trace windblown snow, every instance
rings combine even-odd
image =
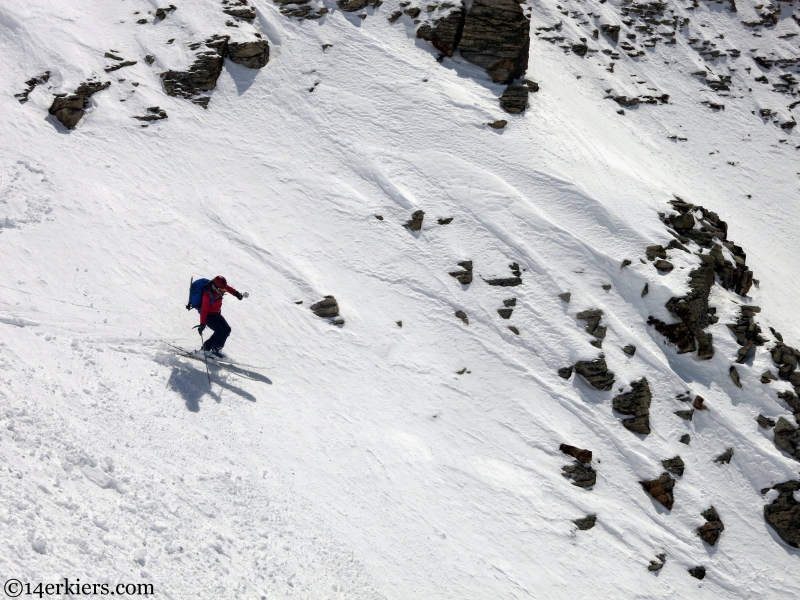
[[[0,5],[0,117],[0,580],[151,583],[157,598],[425,598],[797,598],[799,555],[763,517],[779,493],[765,488],[796,479],[799,465],[755,419],[794,418],[776,392],[793,389],[785,378],[762,384],[762,372],[779,372],[770,351],[779,341],[799,345],[798,133],[793,129],[796,82],[776,89],[778,70],[753,59],[798,57],[798,2],[775,4],[773,25],[744,26],[769,10],[751,0],[728,3],[669,1],[678,26],[672,42],[625,53],[603,33],[591,36],[600,23],[624,24],[618,43],[638,44],[645,35],[623,21],[624,0],[548,0],[523,6],[532,23],[526,78],[539,84],[522,114],[507,114],[497,102],[505,87],[459,56],[444,57],[414,33],[437,5],[391,1],[348,13],[331,0],[312,0],[320,18],[302,20],[271,0],[183,2],[156,19],[157,0],[11,1]],[[664,304],[688,292],[688,276],[708,250],[688,241],[668,250],[672,271],[654,269],[645,248],[675,239],[662,221],[676,197],[719,214],[758,282],[744,294],[712,286],[714,358],[682,354],[646,321],[676,322]],[[252,69],[227,59],[206,107],[166,94],[161,73],[189,69],[196,45],[218,34],[251,41],[256,32],[270,45],[268,65]],[[234,330],[224,350],[242,366],[209,368],[176,355],[164,344],[198,348],[197,313],[185,311],[190,279],[219,275],[250,298],[225,298],[223,313]],[[626,430],[611,400],[644,376],[650,385],[649,436]],[[71,94],[86,81],[111,82],[92,96],[74,130],[47,114],[56,94]],[[738,342],[729,328],[744,306],[757,306],[764,343],[737,365]],[[669,511],[639,484],[657,478],[676,454],[686,463]],[[559,451],[561,443],[592,450],[596,484],[583,489],[561,474],[573,460]],[[557,370],[603,356],[615,378],[612,391],[595,390],[582,376],[560,377]],[[697,535],[712,505],[725,527],[714,547]],[[309,306],[334,295],[344,324],[316,316]],[[602,309],[602,349],[576,314]],[[669,102],[626,106],[613,98],[664,94]],[[706,403],[689,421],[673,414],[692,407],[675,396],[686,393]],[[253,22],[222,12],[242,4],[256,11]],[[471,260],[472,283],[464,284],[449,274]],[[699,40],[714,41],[722,56],[698,53]],[[596,526],[583,532],[572,521],[596,514]],[[420,209],[425,214],[419,231],[403,226]],[[730,87],[722,96],[706,83],[713,76]],[[47,71],[22,103],[14,96]],[[518,276],[522,284],[499,286],[488,281]],[[713,461],[730,447],[735,451],[728,464]],[[662,569],[647,570],[663,553]],[[704,580],[687,571],[704,566]]]

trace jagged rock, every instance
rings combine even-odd
[[[513,309],[509,308],[502,308],[497,310],[498,314],[504,319],[510,319],[511,316],[513,312]]]
[[[571,299],[571,293],[569,292],[564,292],[557,295],[563,301],[567,303],[569,303]]]
[[[675,485],[675,479],[666,472],[663,472],[658,478],[653,480],[640,482],[645,491],[669,510],[672,510],[674,500],[673,489]]]
[[[148,65],[152,65],[155,61],[155,57],[151,55],[146,55],[144,60]]]
[[[410,7],[403,10],[403,13],[409,16],[413,19],[416,19],[419,15],[421,11],[422,10],[418,7]],[[361,0],[357,0],[355,1],[359,1]]]
[[[780,341],[771,349],[771,355],[774,362],[779,365],[778,377],[783,380],[788,380],[796,370],[798,363],[798,351]]]
[[[657,571],[663,568],[665,564],[666,560],[666,553],[662,553],[657,555],[658,561],[651,560],[648,567],[648,571]]]
[[[646,248],[646,255],[648,260],[652,261],[657,258],[662,259],[667,259],[666,251],[661,244],[657,245],[651,245]]]
[[[690,444],[690,436],[689,434],[685,434],[681,436],[682,437],[678,440],[682,443],[688,445]]]
[[[642,297],[646,296],[649,292],[649,283],[645,283],[641,293],[641,297]]]
[[[602,348],[602,343],[603,343],[601,339],[594,339],[596,340],[592,340],[588,343],[593,346],[597,348]]]
[[[703,398],[699,395],[694,398],[693,405],[694,409],[702,411],[708,410],[708,407],[703,403],[705,402]]]
[[[576,317],[577,319],[586,321],[587,325],[585,331],[599,338],[604,338],[606,333],[606,327],[598,327],[603,314],[602,309],[590,309],[577,313]]]
[[[444,17],[435,21],[421,25],[416,34],[416,37],[430,42],[435,48],[446,56],[451,57],[461,40],[466,14],[463,4],[460,4]]]
[[[157,8],[155,14],[155,19],[161,21],[165,19],[168,13],[175,11],[178,8],[174,5],[170,5],[166,8]]]
[[[420,231],[421,229],[425,213],[421,210],[416,210],[412,215],[411,219],[407,221],[403,226],[412,231]]]
[[[572,375],[573,371],[573,366],[567,366],[569,367],[565,367],[558,369],[558,375],[563,378],[568,380]]]
[[[713,462],[725,464],[729,464],[732,458],[735,450],[731,447],[721,454],[715,458]]]
[[[601,285],[601,288],[606,291],[609,291],[611,288],[612,287],[611,284],[605,284]]]
[[[22,105],[23,104],[28,101],[29,94],[34,90],[37,85],[43,84],[49,81],[50,71],[46,71],[46,72],[30,79],[25,82],[28,87],[24,91],[14,95]]]
[[[521,114],[527,107],[528,98],[529,92],[534,92],[538,91],[539,87],[537,83],[526,80],[523,84],[509,84],[504,91],[500,98],[500,105],[502,109],[511,114]]]
[[[780,417],[774,429],[774,443],[780,449],[786,452],[794,458],[800,461],[800,428],[796,429],[786,418]]]
[[[509,267],[511,270],[513,277],[507,278],[498,278],[486,280],[487,285],[506,287],[516,286],[522,284],[521,273],[518,263],[512,263]]]
[[[572,52],[578,56],[582,57],[585,56],[588,50],[588,46],[583,43],[576,43],[571,46]]]
[[[490,128],[501,130],[499,129],[504,129],[507,124],[507,121],[503,120],[498,120],[487,124]]]
[[[401,320],[396,322],[397,326],[401,328],[403,327],[403,324]]]
[[[241,19],[251,22],[256,18],[256,13],[254,8],[249,6],[236,6],[232,7],[227,7],[223,9],[223,13]]]
[[[455,312],[455,316],[460,319],[466,324],[468,325],[469,323],[468,317],[466,313],[460,310]]]
[[[134,116],[133,118],[138,120],[147,122],[160,120],[168,118],[167,112],[157,106],[147,108],[147,111],[149,114],[142,116]]]
[[[693,418],[694,409],[690,409],[689,410],[685,410],[675,411],[674,414],[685,420],[691,421]]]
[[[657,270],[663,272],[671,272],[674,267],[672,263],[666,260],[659,259],[655,261],[654,265]]]
[[[761,414],[757,418],[758,425],[765,429],[769,429],[773,428],[776,424],[775,420],[772,419]]]
[[[622,351],[626,354],[630,356],[634,356],[636,351],[636,347],[633,345],[629,344],[622,348]]]
[[[736,386],[741,389],[742,387],[739,376],[738,371],[735,366],[732,365],[729,370],[729,374],[731,379]]]
[[[685,463],[679,455],[676,455],[675,457],[668,459],[662,460],[662,466],[668,471],[679,476],[683,475],[685,468]]]
[[[465,19],[460,42],[458,46],[463,58],[485,69],[493,81],[500,83],[509,83],[522,75],[527,66],[530,40],[530,24],[523,12],[521,5],[513,0],[473,0],[470,10]]]
[[[598,358],[591,361],[579,361],[574,365],[575,371],[585,379],[590,385],[599,390],[608,391],[612,389],[614,382],[614,373],[608,370],[606,362],[602,355]]]
[[[726,324],[734,335],[739,346],[744,346],[749,343],[753,343],[759,346],[763,345],[767,340],[761,334],[761,327],[754,321],[753,316],[761,311],[760,307],[754,306],[742,306],[736,322],[732,324]]]
[[[795,498],[795,493],[800,490],[800,481],[788,481],[776,485],[771,488],[779,492],[778,497],[770,504],[764,507],[764,518],[785,543],[795,548],[800,547],[800,504]]]
[[[690,328],[683,322],[668,324],[651,316],[649,316],[647,323],[652,326],[670,342],[676,346],[678,350],[678,354],[686,353],[695,351],[696,345],[694,336]]]
[[[592,467],[577,461],[575,463],[562,467],[562,475],[566,478],[572,480],[572,484],[578,487],[587,488],[596,484],[596,472]]]
[[[600,26],[600,30],[604,33],[611,39],[615,42],[618,42],[620,29],[620,25],[602,24]]]
[[[387,20],[391,23],[393,23],[397,21],[400,17],[402,17],[403,12],[399,10],[394,12],[389,16]]]
[[[312,305],[310,308],[316,316],[330,318],[339,316],[339,309],[338,304],[334,296],[326,295],[323,300]]]
[[[570,445],[562,443],[559,448],[561,452],[574,458],[578,461],[584,463],[592,463],[592,451],[590,450],[580,448]]]
[[[267,40],[262,39],[246,42],[228,42],[227,47],[227,57],[233,62],[252,69],[257,69],[262,68],[268,64],[269,58],[269,46]]]
[[[707,521],[704,525],[698,528],[698,533],[701,538],[705,542],[714,547],[725,527],[715,508],[712,506],[701,514]]]
[[[705,578],[706,572],[706,568],[703,566],[697,566],[687,570],[692,577],[701,580]]]
[[[578,528],[578,529],[583,531],[588,530],[594,527],[596,523],[596,515],[588,515],[584,518],[575,519],[573,522]]]
[[[800,413],[800,400],[791,390],[787,390],[782,392],[777,392],[777,396],[782,400],[789,406],[793,413]]]
[[[446,218],[439,218],[437,221],[439,225],[446,225],[450,224],[453,220],[453,217],[450,217]]]
[[[473,265],[472,261],[462,261],[457,264],[464,270],[451,272],[448,274],[456,279],[463,285],[468,285],[472,283],[473,277]],[[420,217],[420,227],[421,225],[421,219]]]
[[[760,381],[764,384],[768,384],[773,381],[777,381],[778,377],[775,374],[768,370],[767,370],[762,373]]]
[[[104,69],[105,72],[112,72],[120,69],[124,67],[136,65],[138,61],[133,61],[129,60],[127,61],[120,62],[105,68]]]
[[[622,425],[632,432],[647,435],[651,432],[649,420],[649,410],[652,397],[646,377],[631,383],[632,391],[615,396],[612,400],[612,409],[624,415],[629,415],[633,418],[623,419]]]
[[[624,259],[621,264],[621,267],[619,268],[624,268],[632,264],[632,261],[628,259]]]
[[[508,326],[508,329],[512,331],[515,335],[520,335],[520,333],[517,327],[513,326]]]
[[[187,71],[167,71],[160,74],[165,86],[165,90],[168,95],[191,99],[203,92],[208,92],[214,89],[218,78],[221,73],[224,61],[225,49],[227,45],[227,36],[215,36],[205,42],[207,46],[215,49],[198,53],[194,62]],[[205,109],[208,103],[207,98],[204,107]]]
[[[109,87],[111,82],[88,81],[81,84],[72,95],[60,95],[55,98],[48,112],[52,115],[68,129],[73,130],[85,113],[85,109],[89,107],[89,99],[94,94]]]

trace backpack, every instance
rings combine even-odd
[[[203,293],[207,290],[211,280],[204,278],[193,280],[190,286],[190,292],[189,301],[186,306],[187,310],[196,309],[199,311],[201,307]]]

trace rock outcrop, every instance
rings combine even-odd
[[[671,477],[668,473],[664,472],[661,476],[653,480],[640,482],[645,491],[670,511],[672,509],[674,501],[673,489],[675,485],[675,479]]]
[[[583,311],[576,314],[577,319],[586,321],[587,325],[585,331],[590,334],[599,339],[605,338],[607,330],[607,327],[599,325],[603,315],[603,311],[600,309],[592,309]]]
[[[157,106],[153,107],[149,107],[146,109],[148,114],[141,116],[134,116],[133,118],[140,121],[149,122],[166,119],[168,118],[166,111]]]
[[[596,482],[596,471],[589,465],[577,461],[570,465],[562,466],[562,474],[565,478],[570,479],[572,484],[578,487],[587,488],[592,487]]]
[[[507,86],[500,98],[500,105],[502,109],[511,114],[521,114],[527,107],[529,93],[534,93],[538,91],[539,87],[538,83],[527,80],[525,80],[520,84],[512,83]]]
[[[624,415],[629,415],[630,417],[621,421],[622,425],[632,432],[647,435],[651,432],[649,418],[649,410],[652,397],[646,377],[631,383],[632,391],[615,396],[612,400],[612,408],[616,411]]]
[[[675,457],[668,459],[662,460],[662,466],[668,471],[676,475],[681,476],[683,475],[685,468],[685,463],[679,455],[676,455]]]
[[[91,80],[81,84],[72,95],[62,94],[56,96],[49,110],[49,114],[53,115],[63,125],[68,129],[73,130],[83,116],[89,105],[89,100],[93,94],[108,88],[112,84],[109,82],[103,82],[95,80]]]
[[[468,285],[472,283],[473,279],[473,261],[463,261],[458,263],[458,266],[462,267],[463,271],[454,271],[449,273],[449,275],[457,279],[463,285]],[[420,225],[421,227],[421,220]]]
[[[770,504],[764,507],[764,518],[785,543],[794,548],[800,548],[800,503],[795,498],[796,492],[800,491],[800,481],[788,481],[776,485],[771,488],[779,492],[778,497]]]
[[[800,428],[795,428],[785,417],[780,417],[777,422],[774,428],[774,442],[777,447],[784,451],[797,460],[800,460]]]
[[[578,361],[574,366],[576,373],[584,378],[593,387],[599,390],[608,391],[612,389],[614,382],[614,373],[609,371],[604,357],[602,355],[596,359],[591,361]]]
[[[705,524],[698,528],[698,533],[703,541],[712,546],[716,544],[722,532],[725,528],[723,523],[720,518],[718,513],[715,508],[712,506],[701,514],[707,521]]]
[[[459,3],[459,5],[454,8],[445,16],[432,22],[421,25],[417,31],[416,37],[428,41],[445,56],[451,57],[457,48],[462,36],[466,14],[463,4]]]
[[[494,82],[507,84],[520,77],[527,67],[530,41],[530,25],[519,3],[514,0],[473,0],[471,8],[465,19],[461,38],[458,48],[463,58],[485,69]]]
[[[227,52],[226,56],[233,62],[252,69],[260,69],[267,65],[269,60],[269,46],[267,40],[263,39],[257,39],[257,40],[245,42],[229,42],[227,45]]]
[[[14,95],[18,100],[21,104],[23,104],[28,101],[29,94],[34,90],[37,85],[43,84],[49,81],[50,71],[47,71],[42,74],[34,77],[26,81],[27,88],[21,92]]]
[[[727,325],[735,337],[740,348],[737,353],[737,363],[744,363],[754,346],[761,346],[765,344],[767,340],[761,334],[761,328],[754,320],[753,316],[761,311],[760,307],[754,306],[742,306],[740,310],[740,314],[735,323]]]

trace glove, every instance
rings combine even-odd
[[[247,292],[239,293],[241,292],[236,292],[235,296],[240,300],[249,297],[249,293]]]
[[[205,331],[206,325],[204,324],[202,324],[198,326],[198,331],[201,336],[202,336],[204,329]]]
[[[238,300],[242,300],[243,298],[243,294],[237,291],[234,295],[236,296]]]

